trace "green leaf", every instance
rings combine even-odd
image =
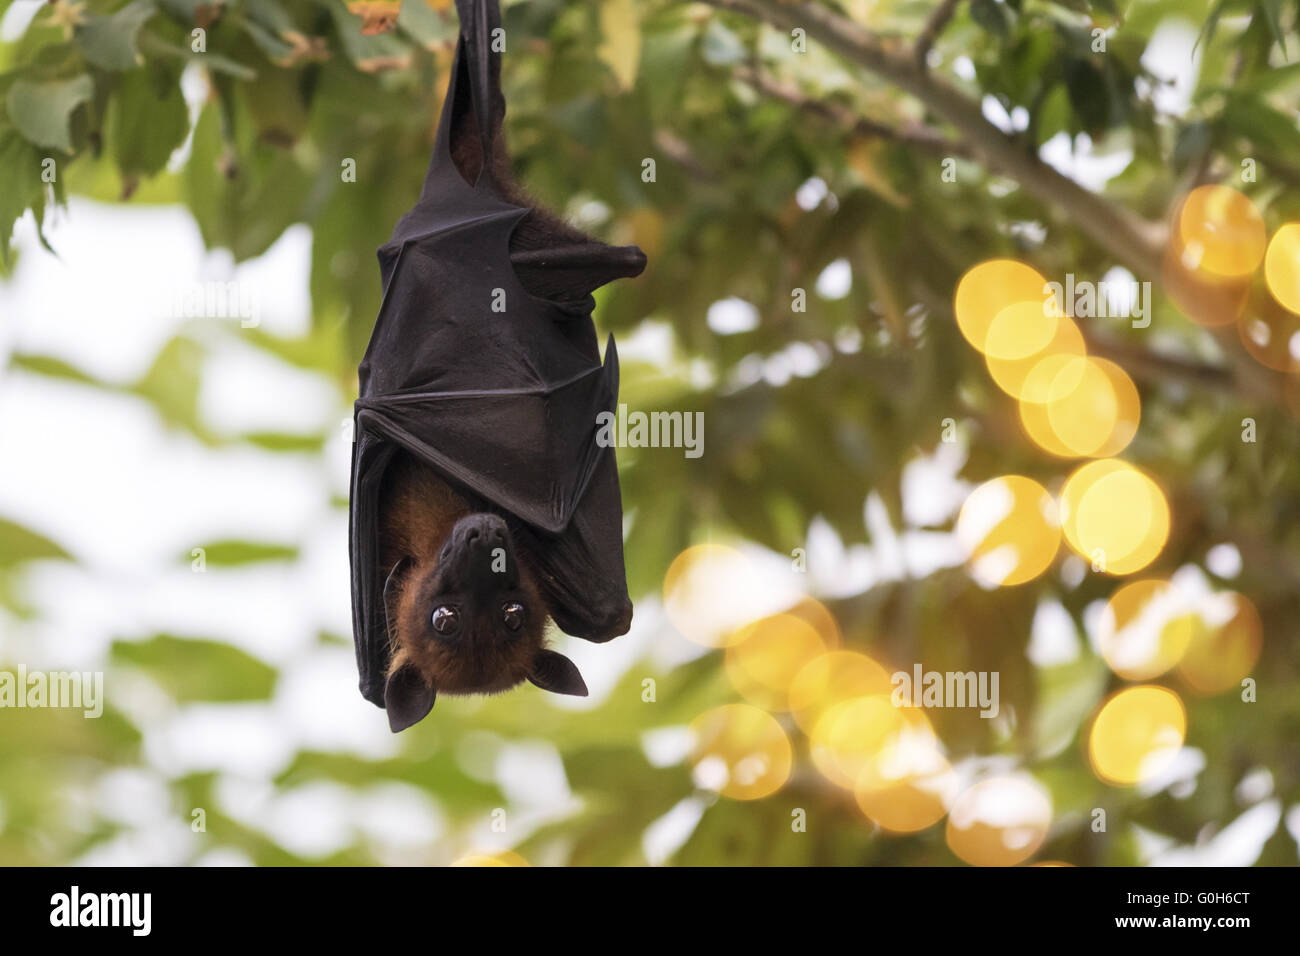
[[[110,137],[114,157],[123,177],[152,176],[163,169],[174,150],[183,143],[189,128],[188,111],[180,89],[179,74],[158,65],[124,72],[112,109],[110,125]]]
[[[1259,0],[1256,10],[1258,14],[1263,16],[1268,26],[1273,39],[1281,48],[1284,56],[1289,57],[1286,36],[1281,26],[1280,18],[1281,14],[1282,0]]]
[[[167,424],[187,429],[206,441],[209,437],[199,420],[198,409],[199,379],[203,354],[202,348],[195,341],[179,336],[165,345],[144,377],[132,387],[131,391],[151,402]]]
[[[4,184],[0,191],[0,259],[7,270],[10,263],[9,248],[15,222],[31,207],[37,206],[39,222],[44,203],[44,185],[41,178],[42,164],[45,158],[26,139],[14,132],[1,132],[0,137],[0,183]]]
[[[277,674],[273,667],[228,644],[204,639],[191,639],[164,634],[141,641],[115,641],[109,651],[112,662],[140,668],[180,702],[205,701],[247,701],[268,699],[273,692]]]
[[[143,60],[137,46],[137,36],[141,27],[157,10],[152,0],[134,0],[110,16],[91,16],[84,25],[77,29],[75,36],[87,59],[93,64],[107,70],[116,71],[128,70],[142,64]]]
[[[23,526],[0,517],[0,569],[7,569],[27,561],[49,559],[71,560],[71,555],[55,542],[48,538]]]
[[[1015,13],[1005,5],[994,0],[972,0],[971,7],[971,15],[973,20],[987,32],[1003,37],[1009,34],[1014,23]]]
[[[10,360],[11,366],[40,375],[91,386],[108,387],[102,382],[80,369],[58,358],[46,355],[26,353],[15,353]]]
[[[72,114],[78,106],[90,100],[94,92],[94,85],[89,75],[81,74],[70,79],[46,81],[17,80],[10,88],[6,98],[6,104],[9,115],[17,129],[33,144],[67,153],[73,152],[70,122]]]
[[[220,540],[201,546],[208,566],[236,566],[255,563],[278,561],[292,561],[298,557],[299,550],[296,546],[237,540]],[[192,554],[188,552],[180,557],[183,563],[190,563],[193,558]]]

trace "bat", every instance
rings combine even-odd
[[[432,158],[419,199],[378,252],[384,297],[359,372],[360,395],[355,405],[349,532],[354,635],[362,696],[386,710],[393,733],[426,717],[439,694],[497,693],[528,681],[552,693],[587,694],[576,665],[544,644],[547,621],[573,636],[600,643],[626,633],[632,616],[622,549],[622,509],[614,449],[597,443],[597,417],[617,404],[618,362],[612,335],[602,360],[592,317],[594,288],[643,271],[646,257],[636,246],[614,247],[594,240],[537,205],[515,181],[505,148],[499,55],[491,41],[501,22],[497,0],[457,0],[461,28]]]

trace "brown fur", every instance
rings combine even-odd
[[[519,569],[519,585],[510,598],[525,606],[527,617],[520,631],[506,634],[492,628],[496,621],[484,615],[462,620],[463,631],[453,643],[436,639],[430,618],[438,602],[440,556],[457,521],[474,513],[468,502],[413,457],[401,453],[387,473],[381,549],[386,573],[407,557],[410,563],[399,575],[389,596],[391,657],[389,676],[411,663],[439,694],[493,694],[513,688],[529,677],[535,658],[545,645],[543,636],[549,613],[536,582],[531,560],[512,540],[509,546]]]

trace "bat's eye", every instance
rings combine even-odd
[[[503,622],[508,629],[512,631],[517,631],[522,627],[526,614],[524,607],[521,604],[512,602],[504,605],[502,609]]]
[[[459,613],[456,608],[448,605],[443,605],[435,608],[431,619],[434,630],[439,634],[448,635],[454,632],[459,627]]]

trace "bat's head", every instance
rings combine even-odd
[[[394,648],[384,695],[391,729],[397,733],[427,715],[438,693],[456,694],[497,693],[527,680],[554,693],[585,696],[588,691],[576,667],[568,658],[544,647],[543,632],[549,615],[531,570],[522,563],[505,521],[495,514],[475,513],[457,520],[433,560],[423,562],[407,557],[394,568],[385,590]]]

